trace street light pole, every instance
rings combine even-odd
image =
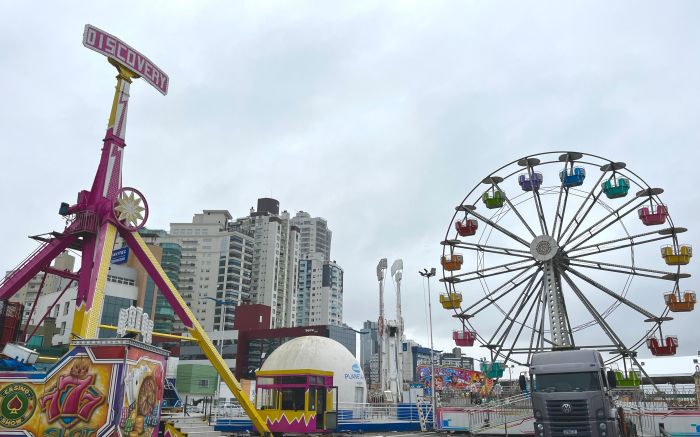
[[[436,396],[435,389],[435,370],[434,361],[435,363],[434,354],[433,334],[432,317],[432,311],[430,287],[430,278],[436,274],[436,269],[431,267],[431,270],[424,269],[423,272],[419,271],[419,274],[427,279],[428,287],[429,324],[430,344],[431,368],[431,404],[433,421],[433,429],[436,430],[436,404],[435,400]]]

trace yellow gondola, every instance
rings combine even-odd
[[[454,309],[459,308],[462,301],[462,297],[461,293],[443,293],[445,294],[440,294],[439,298],[440,302],[444,309]]]
[[[661,248],[662,257],[663,257],[667,265],[684,265],[688,264],[692,255],[692,247],[689,245],[680,245],[676,246],[666,245]]]

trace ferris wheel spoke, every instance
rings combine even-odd
[[[645,309],[599,283],[598,282],[574,269],[567,268],[566,271],[572,274],[615,299],[619,302],[636,311],[643,315],[649,319],[656,319],[657,316]]]
[[[548,229],[543,207],[540,195],[537,190],[532,190],[533,198],[534,199],[540,225],[543,235],[548,235]],[[532,175],[530,172],[530,178]]]
[[[671,272],[626,265],[609,263],[600,261],[581,259],[569,260],[570,266],[573,266],[597,270],[602,270],[617,273],[628,274],[656,279],[675,281],[678,275],[678,272]]]
[[[535,334],[538,332],[542,333],[537,329],[537,324],[539,320],[540,316],[540,309],[544,314],[543,301],[543,297],[542,286],[540,286],[540,292],[537,298],[537,305],[533,320],[528,351],[528,355],[526,361],[528,363],[530,363],[535,344]],[[539,345],[539,337],[537,340],[537,345]]]
[[[522,244],[529,248],[530,243],[499,225],[495,222],[489,219],[478,213],[472,209],[464,209],[467,213],[476,217],[483,222],[488,224],[495,229],[499,230],[502,233]]]
[[[529,269],[527,269],[520,272],[513,277],[490,292],[456,315],[459,318],[469,318],[476,315],[494,303],[494,302],[503,297],[529,280],[539,272],[539,268],[528,276],[521,278]],[[477,307],[482,304],[484,306],[471,313],[467,313]],[[495,295],[501,291],[501,295]]]
[[[532,310],[537,306],[538,310],[540,305],[540,299],[538,294],[533,301],[526,315],[525,314],[524,322],[520,324],[518,331],[511,345],[506,354],[505,361],[508,361],[513,352],[517,349],[516,346],[517,342],[522,334],[523,331],[526,326],[529,328],[527,321],[532,313]],[[528,351],[528,355],[527,362],[530,362],[530,348]]]
[[[473,243],[463,242],[459,240],[448,240],[442,243],[453,247],[480,252],[485,252],[520,257],[528,258],[532,259],[532,254],[527,250],[515,249],[495,246]]]
[[[580,246],[570,251],[567,256],[571,259],[579,258],[600,253],[622,249],[644,244],[662,240],[672,238],[675,233],[679,233],[678,228],[667,228],[662,230],[643,233],[617,239],[610,240],[603,242],[584,246]],[[660,235],[660,237],[641,239],[643,237],[647,237],[651,235]],[[628,243],[615,245],[614,243],[626,242]],[[576,253],[582,251],[588,251],[583,253]]]
[[[562,183],[559,190],[558,200],[554,219],[552,229],[552,237],[556,238],[558,242],[560,238],[568,200],[569,192],[569,188],[564,186],[564,184]],[[562,200],[562,194],[564,194],[563,201]]]
[[[492,345],[494,341],[505,324],[510,321],[507,328],[499,338],[497,343],[499,351],[502,346],[504,339],[516,321],[519,314],[534,292],[533,287],[532,287],[537,275],[534,275],[529,281],[519,296],[515,300],[505,316],[500,323],[489,340],[487,344]]]
[[[559,229],[558,242],[562,238],[564,238],[572,225],[574,227],[571,231],[571,235],[575,234],[576,231],[585,220],[588,215],[597,202],[602,192],[602,187],[599,185],[607,172],[603,172],[596,183],[591,188],[575,213],[562,232],[563,221]],[[588,204],[589,199],[593,200],[589,203]],[[586,206],[585,212],[582,212]]]
[[[525,269],[529,268],[535,265],[534,261],[530,259],[525,259],[486,268],[481,268],[476,270],[455,275],[442,279],[439,281],[454,283],[465,282],[499,275]],[[523,265],[523,263],[528,263],[527,265]]]
[[[594,305],[587,299],[583,293],[569,276],[565,272],[561,272],[561,275],[584,306],[593,317],[604,332],[617,348],[622,351],[627,350],[624,344],[607,322],[596,309]]]
[[[632,208],[626,210],[624,209],[635,202],[636,198],[634,198],[622,206],[614,210],[583,231],[576,235],[571,237],[564,243],[562,247],[565,247],[570,244],[576,242],[576,245],[568,249],[568,251],[572,251],[583,244],[596,236],[612,225],[616,223],[645,203],[644,199],[636,203]],[[586,235],[586,237],[579,241],[578,240]]]
[[[507,195],[504,198],[506,202],[510,207],[511,209],[520,220],[534,238],[536,237],[536,235],[527,222],[522,216],[515,206],[511,201]],[[495,180],[492,179],[494,185],[499,191],[503,191]]]
[[[520,325],[504,360],[508,360],[520,337],[534,308],[539,301],[539,295],[537,292],[543,279],[541,277],[538,282],[532,288],[528,297],[523,301],[513,319],[513,321],[498,342],[499,348],[497,351],[499,354],[503,352],[503,348],[517,318],[527,304],[528,301],[534,296],[527,312],[523,318],[523,322],[517,323]]]

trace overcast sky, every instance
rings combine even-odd
[[[300,209],[327,219],[333,232],[332,256],[345,270],[344,320],[359,330],[363,320],[378,318],[376,263],[381,257],[404,259],[403,297],[408,336],[427,345],[423,282],[416,271],[439,264],[440,245],[455,208],[474,185],[499,166],[528,154],[552,150],[577,150],[623,161],[652,185],[665,188],[664,198],[676,224],[691,229],[681,237],[689,245],[697,242],[698,191],[695,186],[698,158],[699,2],[378,2],[46,2],[1,1],[0,24],[0,76],[5,84],[0,109],[2,214],[0,218],[0,270],[11,269],[35,247],[26,236],[63,228],[57,212],[60,201],[74,202],[77,191],[91,186],[113,93],[115,72],[102,56],[81,46],[84,23],[90,23],[130,43],[170,75],[170,92],[165,98],[141,80],[132,85],[123,184],[141,189],[150,204],[149,227],[168,229],[171,222],[185,222],[202,209],[227,209],[235,216],[245,216],[258,197],[274,197],[292,214]],[[696,313],[679,314],[664,332],[679,334],[682,354],[695,354],[700,345]],[[451,349],[450,331],[458,325],[437,303],[438,282],[433,282],[435,346]],[[631,290],[628,296],[661,313],[666,283]],[[617,319],[626,338],[641,337],[645,324],[625,324],[621,316]],[[650,256],[638,264],[660,269],[664,267],[655,242]],[[483,292],[464,289],[466,302]],[[489,334],[489,321],[475,320],[475,324]],[[387,297],[388,316],[393,317],[393,297]],[[466,351],[478,357],[484,354],[483,347]],[[695,279],[689,279],[682,288],[694,289]],[[697,273],[696,261],[687,271]]]

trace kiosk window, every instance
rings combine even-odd
[[[297,411],[304,410],[304,399],[305,389],[301,388],[296,388],[292,389],[281,389],[281,410],[290,410]]]

